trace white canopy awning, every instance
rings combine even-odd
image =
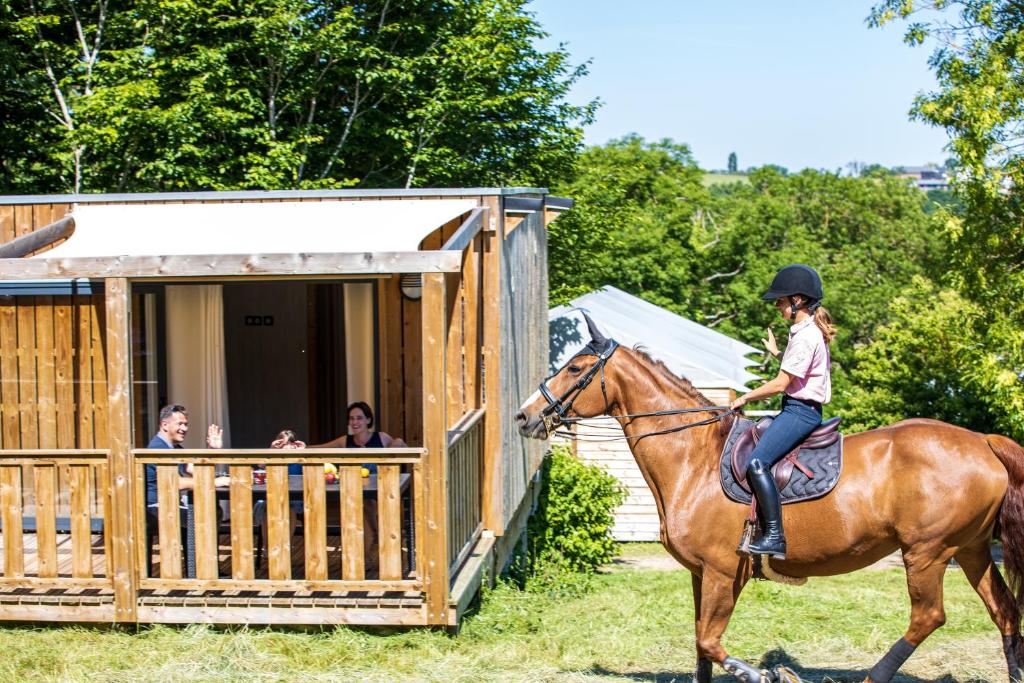
[[[290,254],[408,252],[416,251],[421,241],[440,226],[470,211],[478,204],[473,200],[443,199],[439,200],[410,200],[181,204],[76,205],[72,213],[75,220],[75,231],[67,241],[32,258],[55,259],[88,257],[217,255],[222,254]]]

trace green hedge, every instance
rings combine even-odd
[[[626,495],[617,479],[598,467],[586,464],[574,457],[567,446],[554,446],[545,457],[541,470],[541,486],[537,507],[528,524],[526,553],[513,567],[512,575],[523,586],[545,590],[577,585],[600,566],[612,560],[615,555],[615,543],[610,533],[614,523],[613,510],[625,500]]]

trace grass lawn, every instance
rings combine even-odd
[[[453,681],[689,681],[694,666],[693,611],[689,574],[685,571],[643,568],[645,557],[657,568],[664,551],[654,544],[631,544],[622,549],[627,561],[594,578],[594,591],[581,597],[559,598],[522,593],[503,586],[487,593],[479,611],[466,620],[460,636],[424,630],[382,632],[345,629],[306,631],[277,629],[145,628],[137,634],[84,627],[21,627],[0,629],[0,680],[85,681],[276,681],[280,680]],[[808,681],[862,681],[867,670],[906,629],[909,606],[902,570],[890,569],[812,581],[800,588],[758,582],[747,588],[724,640],[731,653],[756,662],[765,654],[769,662],[786,661]],[[1005,681],[998,633],[960,571],[951,568],[946,577],[947,623],[920,648],[897,681]],[[716,667],[716,681],[733,681]]]

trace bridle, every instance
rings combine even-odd
[[[610,339],[604,350],[599,353],[597,362],[578,378],[576,382],[557,399],[547,385],[548,381],[558,374],[557,372],[541,381],[539,385],[539,391],[548,403],[541,411],[541,415],[548,433],[552,432],[561,424],[574,419],[567,415],[577,397],[589,386],[596,374],[600,373],[601,390],[605,403],[605,413],[609,407],[606,389],[604,370],[605,364],[619,346],[617,341]]]
[[[597,352],[598,360],[569,387],[560,397],[556,397],[547,385],[548,381],[557,375],[561,370],[541,381],[539,385],[539,392],[548,403],[540,412],[548,435],[555,432],[560,425],[580,422],[586,418],[574,417],[567,414],[576,399],[591,383],[596,375],[600,373],[600,385],[605,404],[604,414],[608,414],[609,404],[606,388],[604,368],[608,360],[619,347],[619,343],[613,339],[609,339],[603,351]],[[726,411],[719,415],[695,422],[660,430],[629,436],[603,436],[596,440],[636,439],[644,437],[677,432],[687,429],[713,423],[740,412],[727,406],[707,406],[709,407],[686,408],[619,415],[615,418],[651,417],[700,412]],[[560,431],[556,434],[578,438],[574,432]],[[588,350],[593,351],[592,346],[573,357],[587,354]]]

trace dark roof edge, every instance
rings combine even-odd
[[[431,197],[502,196],[532,194],[547,195],[547,188],[507,187],[503,188],[444,188],[300,190],[236,191],[169,192],[147,193],[27,195],[0,195],[0,205],[82,203],[164,201],[202,200],[221,199],[226,200],[249,199],[294,199],[298,198]]]

